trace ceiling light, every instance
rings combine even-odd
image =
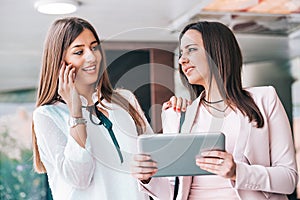
[[[40,0],[35,3],[35,7],[38,12],[45,14],[68,14],[72,13],[76,11],[79,4],[73,0]]]

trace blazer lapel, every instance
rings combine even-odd
[[[182,126],[181,132],[184,133],[188,133],[190,132],[196,116],[199,105],[200,98],[197,98],[191,105],[187,107],[187,110],[185,115],[185,119]]]
[[[238,111],[237,110],[237,114],[241,116],[239,119],[240,120],[239,125],[240,123],[240,130],[236,140],[234,149],[233,153],[234,159],[238,161],[243,162],[245,161],[245,151],[246,151],[249,138],[251,131],[252,126],[253,125],[249,124],[248,118],[242,116],[244,115]]]
[[[181,132],[184,133],[190,133],[193,124],[198,110],[200,99],[200,97],[199,97],[189,106],[188,107],[185,115],[185,119],[182,125]],[[176,199],[179,200],[187,200],[189,195],[190,189],[192,182],[192,176],[181,176],[183,177],[179,177],[179,186],[178,195]]]
[[[179,186],[178,195],[176,199],[177,200],[187,200],[188,198],[189,193],[192,181],[192,176],[181,176],[183,177],[179,177]]]

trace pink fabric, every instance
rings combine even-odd
[[[248,118],[243,116],[240,112],[235,113],[239,116],[239,121],[234,121],[226,122],[226,126],[233,127],[239,125],[239,132],[236,140],[237,142],[233,150],[233,155],[237,166],[236,173],[236,181],[231,183],[231,187],[236,190],[239,198],[244,200],[263,199],[280,200],[287,199],[286,194],[292,193],[296,186],[298,180],[298,176],[295,158],[295,151],[292,138],[291,128],[285,111],[273,87],[257,87],[248,89],[263,115],[265,124],[263,128],[256,128],[253,124],[249,123]],[[158,188],[151,194],[154,199],[171,200],[173,187],[164,182],[164,184],[155,184],[156,180],[153,179],[148,185],[141,185],[142,191],[147,191],[147,188]],[[185,122],[182,127],[182,132],[191,132],[194,121],[196,119],[199,102],[199,97],[187,109]],[[190,189],[192,184],[192,177],[180,177],[179,192],[176,200],[187,200],[190,193]],[[170,131],[165,127],[174,127],[175,123],[179,122],[179,116],[170,109],[162,113],[164,133]],[[204,121],[208,122],[211,119],[201,118]],[[160,198],[163,194],[165,198]]]
[[[223,178],[219,176],[209,175],[205,175],[207,176],[197,176],[193,177],[193,179],[189,195],[189,200],[216,200],[225,199],[236,200],[240,199],[238,197],[235,189],[231,187],[231,185],[228,179]]]
[[[220,131],[225,134],[225,143],[226,147],[225,148],[227,152],[233,153],[233,151],[236,141],[239,132],[241,132],[239,124],[239,119],[240,113],[231,112],[226,116],[222,118],[218,118],[214,117],[207,111],[205,107],[201,106],[198,111],[192,127],[191,132],[211,132]],[[229,180],[219,176],[213,175],[208,175],[204,176],[197,176],[193,177],[193,179],[189,196],[189,200],[204,200],[211,199],[209,200],[229,199],[234,200],[239,199],[237,195],[236,191],[232,186]],[[231,125],[236,121],[236,126]]]

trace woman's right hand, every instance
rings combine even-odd
[[[157,171],[157,163],[151,159],[151,156],[146,154],[137,154],[133,156],[133,160],[131,164],[131,174],[136,178],[144,183],[149,183],[150,179],[151,181],[151,176],[153,176]]]
[[[78,93],[75,87],[75,68],[71,66],[73,65],[71,64],[67,65],[63,62],[60,70],[59,77],[58,93],[66,103],[69,109],[71,117],[82,117],[81,104],[82,106],[81,101]]]
[[[168,110],[166,109],[172,108],[175,110],[173,111],[180,112],[185,112],[188,105],[190,105],[190,101],[181,97],[172,96],[169,100],[169,101],[164,102],[162,108],[164,110]]]

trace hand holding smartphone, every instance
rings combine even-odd
[[[59,77],[59,81],[58,92],[59,94],[69,107],[70,113],[72,117],[82,117],[81,104],[82,106],[81,101],[77,90],[75,86],[75,76],[76,78],[75,71],[75,67],[72,67],[72,64],[67,64],[67,62],[63,62],[60,70]]]

